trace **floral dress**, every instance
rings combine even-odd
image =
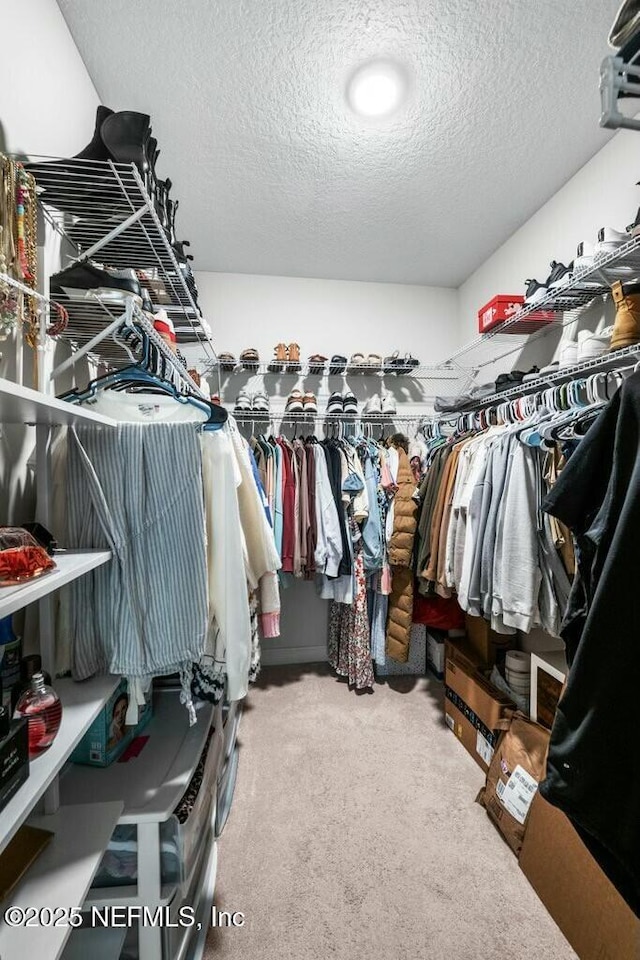
[[[347,678],[350,686],[358,690],[372,688],[374,684],[374,676],[370,645],[370,635],[367,605],[367,589],[360,531],[354,519],[350,516],[349,520],[354,547],[353,577],[354,581],[353,602],[349,605],[332,601],[330,609],[329,624],[329,662],[339,675]]]

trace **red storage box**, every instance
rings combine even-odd
[[[482,334],[511,319],[521,310],[524,304],[524,297],[520,295],[497,295],[478,311],[479,332]],[[521,335],[532,333],[542,325],[555,321],[555,314],[548,310],[537,310],[529,313],[519,321],[509,326],[504,332]]]
[[[497,295],[478,311],[479,331],[481,334],[487,332],[506,320],[510,319],[520,310],[524,303],[524,297],[520,295]]]

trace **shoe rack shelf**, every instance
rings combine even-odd
[[[640,277],[640,236],[636,236],[614,251],[599,257],[593,265],[576,271],[566,286],[549,292],[534,304],[526,304],[512,318],[488,332],[477,336],[441,361],[438,367],[453,367],[466,370],[474,375],[483,368],[521,351],[525,345],[561,328],[573,320],[577,311],[587,306],[596,299],[609,296],[612,284],[618,280],[629,281]],[[542,312],[552,322],[544,323],[535,322]]]
[[[210,360],[215,360],[210,327],[197,305],[197,293],[192,275],[183,270],[158,215],[153,201],[136,166],[108,161],[61,160],[48,157],[32,157],[27,167],[35,177],[46,218],[58,233],[71,243],[75,254],[65,266],[76,260],[91,258],[114,268],[142,271],[158,283],[148,287],[154,309],[164,308],[174,323],[178,344],[198,344]],[[123,310],[121,303],[115,305],[96,297],[79,300],[56,294],[56,298],[69,312],[69,325],[61,337],[77,345],[86,344]],[[129,362],[127,354],[113,341],[104,340],[94,356],[110,364]]]
[[[569,366],[560,368],[555,372],[540,376],[535,379],[519,383],[508,389],[494,393],[476,401],[466,404],[462,413],[486,408],[492,406],[579,378],[583,375],[587,377],[598,372],[611,372],[627,365],[628,360],[631,364],[640,358],[640,344],[636,344]],[[458,417],[457,411],[439,414],[441,419],[447,420]]]
[[[619,50],[617,55],[606,57],[602,62],[600,73],[601,114],[600,126],[613,130],[622,129],[640,130],[640,119],[635,116],[627,116],[620,110],[618,102],[619,98],[631,97],[636,98],[640,97],[640,51],[633,49],[638,47],[637,37],[633,36],[627,45]],[[637,112],[634,107],[633,114]]]
[[[328,362],[322,365],[306,362],[281,362],[273,361],[266,363],[239,362],[234,365],[216,362],[204,363],[209,372],[219,370],[221,375],[237,376],[242,375],[256,375],[293,376],[298,378],[336,376],[368,376],[381,378],[386,376],[391,377],[407,377],[415,380],[453,382],[458,381],[458,375],[455,370],[436,366],[417,365],[412,367],[396,367],[368,364],[348,364],[344,367],[333,366]]]

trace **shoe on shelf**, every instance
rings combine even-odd
[[[619,8],[609,34],[608,41],[612,48],[617,49],[623,46],[637,34],[640,30],[640,0],[624,0]]]
[[[601,259],[618,250],[626,244],[632,239],[629,233],[625,231],[618,231],[610,227],[602,227],[598,233],[598,240],[595,246],[594,251],[595,260]]]
[[[268,414],[270,409],[268,396],[263,390],[259,390],[252,396],[252,412],[260,414]]]
[[[559,362],[556,360],[553,361],[539,370],[539,375],[540,378],[558,373],[559,367]]]
[[[85,260],[74,264],[70,267],[52,276],[50,280],[50,289],[53,296],[64,294],[72,300],[84,300],[98,297],[105,301],[116,303],[125,303],[127,297],[132,296],[140,306],[143,301],[141,287],[135,271],[131,269],[115,270],[89,260]]]
[[[259,356],[258,351],[254,348],[247,348],[240,353],[240,363],[249,368],[258,366],[259,362]]]
[[[349,391],[343,395],[343,403],[344,413],[347,415],[357,415],[358,411],[357,400],[354,394]]]
[[[287,360],[290,366],[291,366],[295,369],[299,369],[300,361],[300,346],[296,343],[289,343],[287,350]]]
[[[523,377],[522,382],[531,382],[538,379],[540,374],[539,366],[534,365]]]
[[[529,279],[525,281],[526,285],[525,304],[532,305],[544,300],[548,295],[548,289],[546,285],[540,283],[535,279]]]
[[[319,354],[314,354],[307,359],[309,373],[316,374],[320,374],[324,372],[324,367],[328,360],[326,356]]]
[[[101,138],[110,154],[111,158],[116,162],[135,164],[141,172],[146,173],[150,166],[148,154],[148,150],[151,133],[150,117],[145,114],[132,111],[119,111],[108,116],[102,124],[100,131]]]
[[[244,387],[239,391],[234,408],[234,414],[239,415],[243,415],[250,414],[252,410],[252,395]]]
[[[228,371],[232,371],[236,365],[236,358],[231,352],[221,352],[218,356],[219,365],[221,370]]]
[[[561,342],[559,346],[558,360],[559,362],[559,369],[562,369],[574,366],[578,361],[578,345],[577,341],[567,340]]]
[[[380,397],[376,392],[366,400],[362,409],[362,416],[370,416],[382,414],[382,402]]]
[[[383,395],[381,403],[381,413],[389,415],[397,415],[397,406],[396,401],[392,394],[388,393]]]
[[[611,339],[610,350],[617,350],[640,342],[640,282],[624,284],[618,280],[611,288],[612,295],[616,306],[616,314]]]
[[[365,361],[365,366],[377,370],[381,369],[383,361],[381,356],[376,354],[369,354]]]
[[[383,371],[388,374],[398,372],[395,365],[399,358],[399,351],[397,350],[390,355],[384,358],[383,363]]]
[[[568,266],[554,260],[550,263],[551,271],[545,283],[548,289],[558,289],[569,285],[572,279],[573,262]]]
[[[352,355],[349,361],[349,369],[354,369],[354,372],[361,372],[361,368],[365,365],[365,358],[364,354],[356,352]]]
[[[333,355],[330,360],[329,371],[332,375],[343,373],[347,367],[347,360],[346,356],[338,355]]]
[[[302,398],[303,408],[303,412],[306,414],[317,414],[318,409],[316,396],[310,392],[306,392]]]
[[[578,361],[579,363],[595,359],[606,354],[609,349],[614,327],[611,325],[598,332],[594,333],[584,330],[578,332]]]
[[[302,392],[298,389],[294,389],[290,393],[286,403],[285,412],[289,414],[296,413],[301,413],[304,411],[303,396]]]
[[[329,416],[343,415],[344,411],[344,403],[342,395],[339,391],[335,391],[330,396],[327,404],[326,413]]]

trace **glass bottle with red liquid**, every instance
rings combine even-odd
[[[62,716],[62,704],[56,692],[46,682],[41,672],[33,675],[29,686],[21,695],[16,705],[15,716],[28,718],[28,728],[29,752],[31,758],[35,757],[50,747],[54,740],[60,727]]]

